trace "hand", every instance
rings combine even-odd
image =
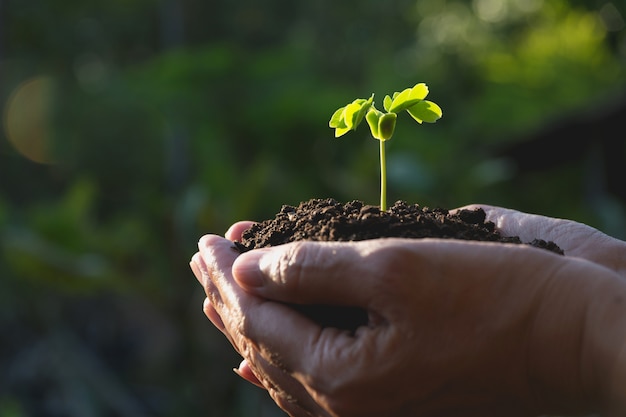
[[[624,292],[611,271],[591,262],[520,246],[429,239],[418,241],[392,239],[350,243],[297,243],[265,250],[257,250],[238,256],[229,240],[209,235],[200,241],[200,253],[193,256],[192,269],[207,291],[206,315],[221,329],[245,359],[240,369],[245,378],[266,387],[279,406],[293,416],[444,415],[530,415],[534,412],[584,410],[600,403],[603,371],[615,364],[615,354],[598,359],[596,344],[580,339],[589,326],[606,317],[606,308],[597,307],[618,291]],[[284,304],[289,303],[351,305],[367,310],[371,322],[352,334],[335,329],[321,327]],[[241,224],[234,226],[226,237],[237,238]],[[261,286],[249,285],[260,278]]]
[[[462,208],[472,209],[480,207],[486,212],[487,220],[492,221],[500,232],[506,236],[519,236],[522,241],[527,242],[537,239],[556,242],[564,251],[567,256],[579,257],[604,266],[613,270],[626,277],[626,243],[611,237],[587,225],[567,220],[529,214],[510,209],[485,205],[471,205]]]

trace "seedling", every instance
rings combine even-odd
[[[364,118],[369,125],[372,136],[380,142],[380,162],[381,174],[380,207],[382,211],[387,211],[386,190],[386,165],[385,142],[392,138],[395,129],[398,113],[406,110],[420,125],[424,122],[433,123],[442,117],[442,110],[438,105],[425,99],[429,91],[425,83],[419,83],[412,88],[408,88],[401,92],[395,92],[392,96],[386,95],[383,102],[384,112],[377,109],[374,103],[374,94],[368,99],[356,99],[351,103],[335,111],[330,120],[329,126],[335,129],[335,137],[342,136],[351,130],[355,130]]]

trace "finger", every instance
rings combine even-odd
[[[485,211],[487,221],[493,222],[500,233],[504,236],[518,236],[522,242],[530,242],[536,239],[552,240],[550,230],[546,227],[550,225],[545,223],[541,219],[548,219],[541,216],[533,215],[509,209],[487,205],[477,204],[473,204],[450,211],[453,213],[463,210],[472,210],[481,209]]]
[[[298,375],[306,375],[315,368],[315,357],[319,357],[325,346],[332,346],[340,349],[352,343],[354,338],[338,329],[330,328],[324,330],[308,317],[282,303],[261,298],[246,291],[234,282],[229,264],[238,259],[230,250],[231,242],[211,235],[200,240],[200,269],[207,268],[201,275],[208,275],[205,286],[210,303],[215,313],[210,309],[206,312],[220,326],[215,314],[221,318],[224,328],[224,333],[242,356],[249,359],[253,352],[258,352],[259,357],[289,376],[291,369],[305,370]],[[283,407],[294,406],[277,389],[275,394],[285,402]],[[346,268],[352,263],[344,261],[344,267],[339,263],[339,271]],[[323,294],[329,293],[326,288],[319,288],[318,293]],[[345,287],[344,294],[351,294],[355,290]],[[359,272],[352,280],[356,283],[363,273]],[[342,349],[342,354],[348,354],[350,349]],[[338,302],[342,300],[341,295],[333,298]],[[349,258],[350,249],[343,254]],[[217,289],[218,295],[213,295],[213,288]],[[366,303],[368,297],[364,297],[362,302]],[[318,260],[313,260],[313,264],[319,264]],[[306,360],[304,364],[299,363],[301,359]],[[265,386],[265,381],[257,374]],[[322,257],[327,255],[325,248]],[[318,275],[325,275],[318,271]]]
[[[266,327],[274,327],[274,331],[283,331],[279,327],[286,323],[315,332],[319,328],[304,317],[283,305],[264,301],[244,292],[230,277],[230,265],[238,255],[230,250],[232,243],[215,236],[208,236],[201,239],[199,244],[200,255],[194,256],[193,260],[203,279],[208,298],[204,303],[205,313],[214,324],[221,329],[236,350],[245,357],[250,358],[255,365],[251,366],[249,361],[245,361],[238,370],[244,379],[267,388],[276,404],[292,416],[327,416],[319,407],[299,382],[285,370],[277,356],[265,345],[259,347],[257,340],[248,336],[249,332],[244,331],[248,326],[250,316],[254,316],[263,305],[271,303],[283,321],[282,325],[271,317],[261,320]],[[260,328],[260,334],[265,331]]]
[[[366,308],[374,290],[370,285],[371,281],[365,279],[371,272],[371,263],[368,254],[380,247],[382,243],[374,241],[369,241],[348,245],[331,242],[296,242],[269,248],[258,249],[242,254],[234,263],[232,269],[233,276],[239,285],[257,295],[275,300],[299,304],[315,304],[346,305]]]
[[[215,300],[211,297],[218,295],[212,281],[218,280],[225,274],[229,274],[234,261],[240,253],[231,241],[216,235],[206,235],[201,237],[198,243],[199,252],[192,257],[192,270],[204,288],[208,296],[214,304]]]
[[[199,254],[206,264],[208,270],[229,270],[232,263],[240,253],[230,240],[217,235],[208,234],[201,237],[198,242]]]
[[[190,265],[193,272],[197,279],[202,285],[208,300],[209,300],[214,304],[221,302],[221,295],[211,280],[211,271],[209,271],[209,267],[200,253],[196,253],[192,258]]]
[[[333,244],[311,242],[257,251],[256,260],[252,255],[243,261],[248,254],[243,254],[233,265],[234,278],[240,281],[251,280],[244,274],[252,274],[261,281],[259,286],[249,289],[269,300],[248,309],[244,331],[247,338],[258,341],[260,352],[269,360],[298,375],[307,375],[318,380],[341,379],[347,376],[361,346],[382,346],[390,335],[407,331],[396,324],[406,322],[404,304],[416,302],[418,295],[424,297],[441,292],[446,283],[443,277],[456,276],[465,272],[463,265],[476,269],[489,264],[491,270],[509,270],[508,260],[515,259],[518,268],[533,257],[545,258],[545,262],[564,261],[558,256],[536,248],[488,243],[430,239],[381,239],[373,241]],[[333,327],[322,327],[286,306],[284,302],[350,305],[361,306],[380,315],[383,319],[380,324],[372,326],[360,326],[352,334]],[[409,291],[415,298],[407,299]],[[252,265],[245,265],[253,259]],[[268,301],[277,300],[284,303]]]
[[[213,304],[222,304],[221,296],[210,278],[210,273],[205,262],[200,253],[196,253],[192,258],[190,265],[191,268],[198,281],[201,282],[205,290],[206,297],[203,303],[203,310],[206,317],[211,321],[214,326],[224,334],[237,351],[237,347],[232,338],[226,329],[223,321]]]
[[[238,368],[233,369],[235,373],[245,380],[260,388],[267,390],[272,398],[280,408],[287,412],[291,416],[308,416],[312,415],[319,416],[324,415],[319,406],[300,383],[283,371],[272,365],[261,357],[255,357],[258,370],[255,369],[247,359],[242,360]],[[317,410],[315,414],[310,413],[313,410]],[[257,373],[262,376],[260,378],[256,376]]]
[[[250,364],[247,359],[243,359],[240,364],[238,368],[234,368],[235,373],[237,374],[245,380],[261,388],[265,388],[258,378],[256,376],[252,370]]]
[[[255,371],[250,363],[247,359],[243,359],[238,368],[233,369],[235,373],[248,382],[262,389],[268,389],[269,393],[279,407],[293,416],[323,415],[319,406],[301,384],[293,378],[260,357],[256,357],[259,369]],[[267,388],[255,374],[255,372],[263,375]],[[311,414],[311,410],[316,410],[316,414]]]
[[[203,306],[203,310],[205,315],[212,323],[217,329],[221,331],[231,344],[236,351],[240,354],[242,354],[241,350],[235,342],[234,338],[232,337],[220,315],[213,305],[207,296],[204,301]]]
[[[292,416],[325,416],[323,412],[300,383],[281,367],[270,362],[276,359],[275,355],[264,346],[265,356],[259,353],[258,343],[244,334],[243,330],[248,327],[249,315],[265,303],[260,299],[248,294],[235,284],[230,274],[231,265],[238,255],[232,248],[232,242],[214,235],[209,235],[200,239],[199,246],[200,253],[192,258],[194,274],[199,274],[208,296],[204,303],[205,314],[227,337],[236,350],[246,358],[252,357],[254,368],[245,363],[238,369],[242,376],[253,383],[260,383],[266,387],[277,404]],[[295,322],[308,322],[304,317],[296,317]],[[282,305],[276,305],[284,310],[291,310]],[[283,310],[281,316],[290,316]],[[309,321],[307,327],[315,327]],[[299,316],[294,311],[290,315]]]
[[[243,232],[250,227],[255,223],[251,221],[241,221],[232,225],[225,234],[225,238],[232,241],[240,241],[242,236]]]
[[[467,207],[481,207],[486,213],[487,220],[492,221],[504,236],[519,236],[522,241],[529,242],[535,239],[541,239],[554,242],[564,251],[566,256],[579,257],[604,266],[622,273],[626,272],[626,267],[623,260],[626,247],[623,242],[609,236],[590,226],[573,221],[531,214],[504,208],[485,205],[476,205]]]
[[[501,233],[505,236],[517,236],[524,242],[530,242],[535,239],[553,240],[563,236],[559,229],[559,224],[561,220],[538,215],[521,212],[516,210],[487,205],[476,204],[463,208],[472,209],[480,208],[485,211],[487,220],[493,222]]]
[[[493,222],[501,233],[506,236],[518,236],[524,242],[530,242],[535,239],[541,239],[555,242],[567,252],[577,248],[584,239],[592,239],[598,244],[598,239],[612,239],[593,228],[574,221],[527,213],[511,209],[487,205],[472,205],[465,208],[481,208],[485,211],[487,220]]]
[[[290,374],[283,369],[266,360],[258,351],[254,351],[253,355],[249,361],[245,361],[250,369],[261,384],[268,392],[277,405],[291,416],[298,417],[308,417],[312,416],[321,417],[329,416],[315,400],[304,385]]]
[[[239,353],[243,353],[248,347],[248,341],[244,340],[238,330],[239,325],[244,319],[245,304],[255,302],[252,295],[247,294],[237,285],[233,281],[231,274],[232,263],[240,253],[229,240],[215,235],[206,235],[199,240],[199,253],[193,256],[192,260],[200,272],[202,283],[209,301],[204,305],[208,308],[205,312],[209,318],[227,337],[233,346]]]
[[[202,269],[200,268],[201,258],[200,260],[200,255],[201,254],[197,253],[192,256],[192,258],[190,262],[190,267],[194,275],[198,281],[199,283],[203,285],[204,280],[202,272]]]
[[[211,303],[209,298],[205,298],[203,305],[203,310],[208,319],[213,323],[216,328],[223,332],[225,331],[225,327],[223,322],[221,318]]]
[[[241,330],[244,339],[254,341],[254,349],[264,360],[298,380],[301,384],[308,386],[308,380],[312,375],[329,382],[345,374],[345,369],[350,368],[358,351],[356,344],[374,346],[377,333],[371,328],[363,326],[352,332],[333,327],[322,327],[303,314],[283,303],[268,300],[251,306],[247,310],[245,324]]]

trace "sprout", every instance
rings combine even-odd
[[[351,130],[355,130],[365,117],[369,126],[372,136],[380,142],[381,193],[380,206],[382,211],[387,211],[386,192],[386,169],[385,142],[393,136],[395,129],[398,113],[406,110],[420,125],[424,122],[433,123],[442,117],[442,110],[437,104],[425,99],[429,91],[425,83],[419,83],[412,88],[408,88],[401,92],[395,92],[392,96],[386,95],[383,102],[384,111],[378,110],[374,104],[374,94],[368,99],[358,99],[334,112],[328,126],[335,129],[335,137],[340,137]]]

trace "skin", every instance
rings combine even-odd
[[[526,246],[433,239],[384,239],[346,243],[300,242],[239,254],[232,246],[250,222],[235,223],[223,237],[208,234],[200,239],[198,252],[192,257],[191,268],[207,294],[203,312],[220,329],[244,359],[236,371],[245,379],[266,389],[279,407],[292,416],[465,416],[528,416],[553,413],[574,415],[598,411],[614,417],[626,412],[626,244],[579,223],[528,214],[496,207],[482,206],[504,235],[553,240],[566,251],[566,257]],[[284,303],[340,305],[361,308],[368,313],[369,323],[353,332],[321,327]]]

